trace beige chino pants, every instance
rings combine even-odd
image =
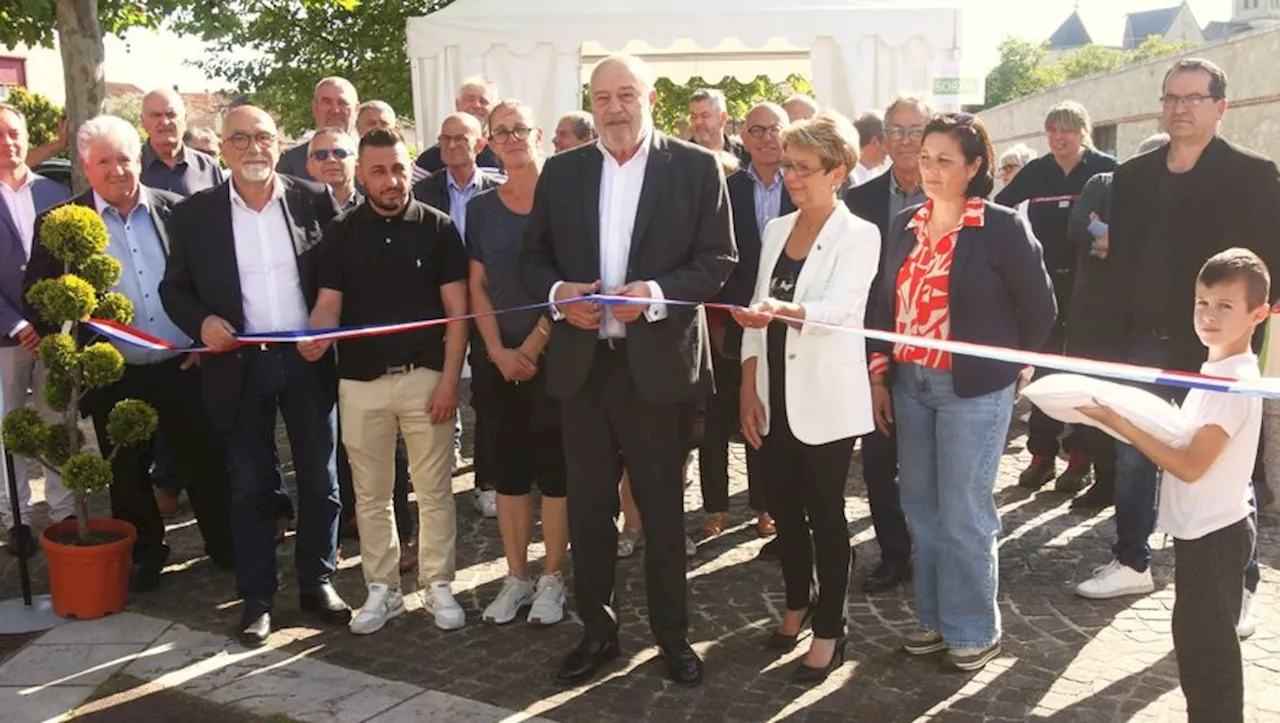
[[[400,542],[395,522],[393,502],[395,444],[398,430],[405,439],[410,473],[419,511],[419,582],[424,586],[437,581],[453,581],[456,563],[456,513],[452,485],[454,423],[432,424],[427,413],[428,400],[443,376],[431,369],[416,369],[406,373],[385,375],[371,381],[341,380],[339,384],[339,412],[341,419],[342,437],[351,465],[363,572],[366,584],[382,583],[394,590],[400,589]]]

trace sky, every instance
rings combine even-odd
[[[222,89],[221,81],[206,79],[201,72],[182,62],[200,58],[204,51],[203,43],[173,34],[134,29],[124,39],[108,38],[106,50],[106,76],[109,81],[132,83],[144,88],[176,84],[184,92]],[[938,5],[956,1],[964,10],[966,65],[982,73],[997,61],[996,45],[1005,37],[1011,35],[1031,40],[1045,40],[1073,10],[1077,0],[938,0]],[[1096,43],[1120,44],[1126,13],[1174,5],[1180,0],[1079,0],[1081,16]],[[1189,0],[1189,4],[1201,26],[1212,20],[1229,20],[1233,0]]]

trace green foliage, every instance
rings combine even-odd
[[[80,370],[82,383],[85,389],[96,389],[106,387],[120,380],[124,372],[124,358],[117,349],[108,342],[98,342],[85,347],[80,354]]]
[[[34,148],[56,140],[58,135],[58,121],[64,110],[42,94],[33,93],[21,86],[14,86],[10,88],[5,102],[19,109],[25,117],[28,129],[30,147]],[[4,11],[0,9],[0,23],[3,22]]]
[[[126,399],[117,403],[108,416],[107,435],[110,442],[119,447],[128,447],[144,443],[151,439],[158,425],[158,415],[155,409],[146,403],[135,399]]]
[[[58,333],[44,336],[38,348],[38,357],[50,374],[65,376],[77,367],[78,360],[78,353],[75,342],[69,335]]]
[[[70,404],[72,392],[72,382],[67,376],[48,374],[45,379],[45,384],[41,393],[43,401],[51,409],[58,412],[65,412]]]
[[[77,274],[92,285],[96,292],[100,295],[106,294],[113,286],[119,282],[122,274],[122,266],[117,260],[107,254],[97,254],[88,258],[77,270]]]
[[[59,327],[67,321],[82,321],[88,318],[98,304],[93,285],[76,276],[67,274],[55,279],[42,279],[31,286],[26,297],[46,323]]]
[[[46,445],[49,432],[48,427],[35,409],[30,407],[20,407],[10,412],[5,416],[2,427],[2,438],[7,451],[11,454],[28,457],[39,457]]]
[[[134,318],[134,309],[131,301],[125,296],[118,292],[109,292],[101,296],[97,307],[94,312],[94,317],[127,325],[132,323]]]
[[[62,473],[64,483],[66,487],[79,495],[83,495],[105,489],[110,485],[113,477],[110,463],[95,454],[89,453],[79,453],[70,457],[63,466]]]
[[[212,45],[209,59],[196,64],[211,77],[223,79],[281,120],[284,132],[297,136],[313,127],[310,103],[315,83],[325,76],[340,75],[354,82],[361,100],[380,99],[389,103],[398,114],[410,119],[415,111],[412,101],[410,65],[406,50],[405,25],[407,18],[427,14],[448,5],[452,0],[251,0],[229,2],[232,11],[216,14],[201,12],[180,14],[174,28],[199,35]],[[256,57],[246,55],[244,47],[253,47]]]
[[[94,209],[78,204],[69,203],[56,207],[47,213],[41,226],[40,242],[55,258],[76,268],[82,266],[92,255],[102,253],[109,245],[109,234],[104,221]]]
[[[42,458],[56,466],[66,465],[72,454],[72,440],[67,427],[59,425],[48,427]]]
[[[1114,70],[1123,66],[1183,51],[1196,46],[1192,41],[1182,41],[1172,44],[1159,35],[1149,37],[1137,48],[1131,51],[1092,44],[1073,50],[1054,62],[1049,62],[1047,47],[1010,37],[999,44],[1000,62],[989,73],[986,80],[986,102],[983,107],[993,107],[1049,88],[1060,83]]]
[[[721,90],[726,96],[728,114],[731,118],[742,119],[756,102],[771,101],[780,103],[793,93],[812,94],[812,84],[805,78],[793,74],[782,84],[775,83],[766,76],[760,76],[753,80],[745,82],[732,78],[722,78],[719,82],[711,83],[699,77],[692,77],[687,84],[677,85],[665,78],[658,79],[655,85],[659,95],[654,111],[654,124],[667,133],[675,134],[678,122],[689,120],[689,97],[699,89],[710,88]],[[590,103],[583,103],[588,108]]]

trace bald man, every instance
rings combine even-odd
[[[355,133],[356,112],[359,105],[358,95],[353,83],[339,76],[330,76],[319,81],[313,90],[312,110],[315,130],[326,128],[339,128],[349,133]],[[318,180],[311,176],[307,166],[309,143],[303,142],[280,154],[276,170],[281,173],[312,181]]]
[[[175,206],[171,219],[171,250],[160,294],[168,315],[185,334],[217,352],[203,356],[202,370],[205,410],[227,449],[234,450],[228,465],[237,589],[243,600],[240,640],[247,645],[262,646],[271,632],[271,612],[277,585],[275,546],[277,465],[274,436],[277,412],[283,417],[291,443],[299,500],[295,556],[301,607],[329,624],[348,624],[350,611],[329,582],[335,570],[340,505],[335,466],[336,420],[336,371],[331,353],[309,364],[292,344],[237,347],[236,334],[306,329],[318,292],[318,255],[323,228],[337,213],[326,187],[276,173],[281,137],[271,117],[259,108],[244,105],[232,111],[223,122],[221,150],[229,165],[231,180]]]

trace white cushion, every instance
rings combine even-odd
[[[1049,416],[1064,423],[1088,425],[1102,430],[1126,444],[1130,442],[1115,431],[1078,412],[1077,408],[1100,403],[1111,408],[1141,429],[1167,444],[1178,444],[1186,435],[1188,424],[1180,408],[1142,389],[1075,374],[1054,374],[1030,383],[1022,392],[1036,407]]]

